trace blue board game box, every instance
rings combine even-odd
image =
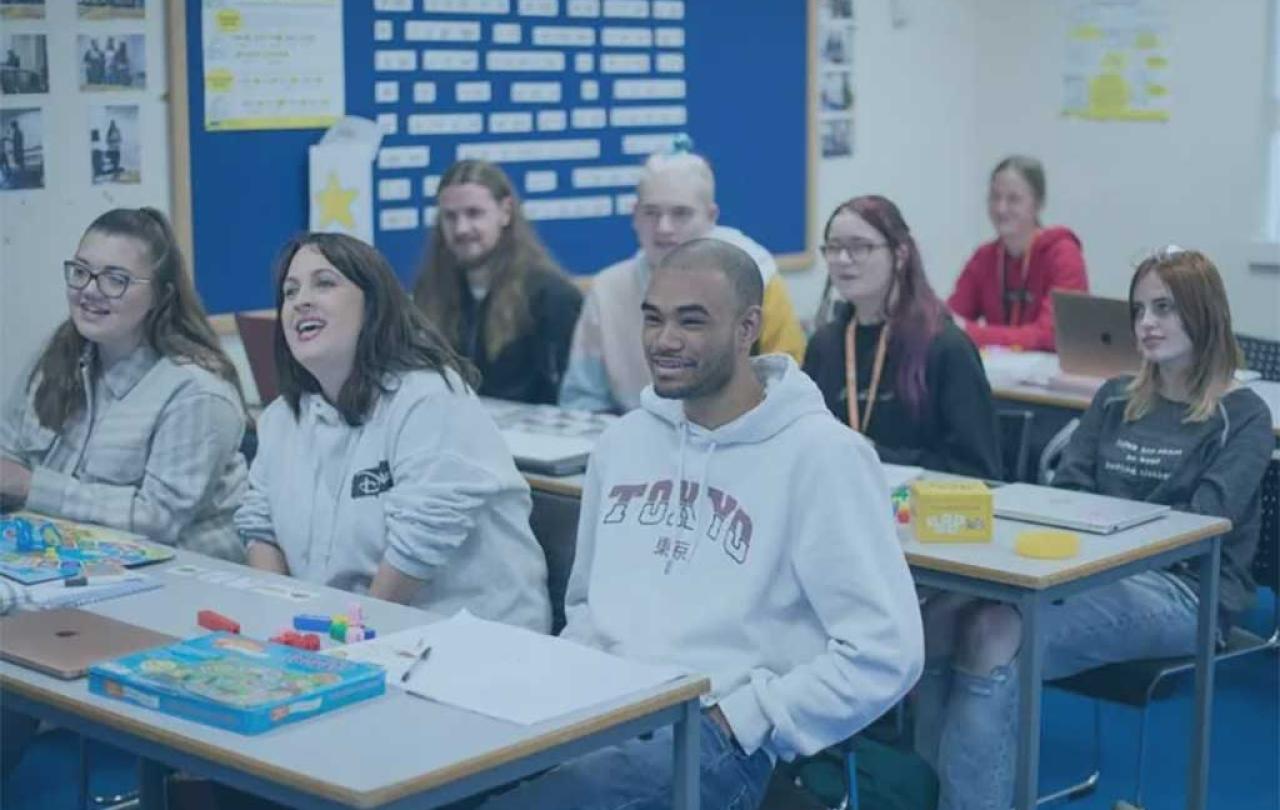
[[[384,693],[386,672],[376,665],[346,660],[224,632],[219,632],[136,653],[92,666],[89,673],[89,688],[93,693],[119,699],[184,718],[246,734],[256,734]]]

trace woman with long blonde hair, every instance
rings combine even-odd
[[[1218,611],[1223,627],[1251,605],[1255,587],[1249,573],[1261,530],[1261,482],[1274,445],[1269,408],[1255,392],[1234,380],[1240,361],[1223,282],[1213,263],[1201,252],[1167,248],[1142,261],[1132,278],[1129,295],[1134,332],[1143,358],[1138,376],[1113,378],[1101,387],[1072,437],[1053,482],[1055,486],[1171,506],[1176,510],[1227,518],[1233,528],[1223,539]],[[916,692],[917,748],[938,770],[941,783],[940,809],[1010,807],[1012,798],[1018,692],[1016,656],[1022,641],[1021,617],[1012,606],[942,595],[925,604],[926,668]],[[1049,605],[1042,621],[1044,678],[1048,681],[1117,661],[1189,655],[1195,643],[1200,587],[1197,570],[1181,563],[1168,570],[1148,571]]]

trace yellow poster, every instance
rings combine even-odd
[[[214,131],[273,129],[325,128],[345,114],[345,86],[341,0],[202,0],[202,29],[205,130]]]
[[[1071,0],[1067,22],[1063,112],[1065,116],[1100,121],[1169,121],[1171,105],[1169,78],[1170,61],[1168,47],[1169,0]]]

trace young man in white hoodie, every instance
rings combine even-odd
[[[698,239],[673,249],[652,276],[644,301],[643,342],[654,383],[643,392],[641,406],[607,430],[593,453],[584,488],[576,558],[566,595],[567,637],[630,659],[680,666],[711,677],[701,728],[701,803],[706,809],[757,807],[777,759],[815,752],[853,735],[893,705],[914,684],[922,668],[923,640],[914,588],[892,524],[886,483],[874,450],[863,438],[831,417],[816,386],[787,355],[749,356],[760,327],[762,282],[754,261],[740,248],[712,239]],[[492,800],[493,808],[659,808],[669,805],[672,774],[671,734],[670,730],[572,760]]]

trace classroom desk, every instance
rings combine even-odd
[[[916,583],[1015,605],[1021,613],[1025,637],[1034,643],[1024,644],[1019,654],[1019,729],[1015,808],[1033,810],[1037,805],[1043,649],[1039,627],[1043,610],[1056,600],[1148,570],[1164,568],[1182,559],[1199,558],[1202,566],[1198,617],[1195,680],[1196,689],[1191,766],[1189,770],[1186,807],[1201,810],[1206,807],[1213,678],[1212,658],[1217,631],[1217,608],[1221,537],[1231,526],[1225,519],[1176,512],[1166,517],[1108,536],[1082,534],[1082,552],[1071,560],[1033,560],[1013,553],[1014,536],[1032,525],[998,518],[995,539],[991,544],[924,544],[916,540],[905,527],[900,532],[907,560]]]
[[[1206,807],[1213,678],[1212,657],[1217,630],[1217,600],[1221,537],[1231,526],[1225,519],[1175,512],[1169,516],[1108,536],[1082,534],[1083,550],[1077,558],[1060,561],[1027,559],[1012,552],[1015,535],[1032,524],[998,518],[995,539],[991,544],[922,544],[900,527],[904,551],[915,581],[920,584],[1008,603],[1020,608],[1027,637],[1041,641],[1038,630],[1042,610],[1054,601],[1147,570],[1163,568],[1181,560],[1199,558],[1204,567],[1197,630],[1195,720],[1186,807],[1201,810]],[[1040,714],[1043,651],[1040,643],[1025,645],[1020,654],[1020,700],[1016,808],[1028,810],[1035,808],[1038,790]],[[576,524],[583,476],[553,477],[527,474],[535,499],[535,513],[541,512],[544,528],[572,539]]]
[[[1024,404],[1059,412],[1060,418],[1055,420],[1054,431],[1086,409],[1092,401],[1092,392],[1079,388],[1056,388],[1047,382],[1059,371],[1057,356],[1051,353],[1037,352],[1017,353],[987,350],[983,355],[985,367],[994,398],[1007,402]],[[1271,412],[1273,433],[1280,444],[1280,383],[1258,379],[1245,384],[1263,398]]]
[[[700,697],[710,688],[705,677],[683,678],[620,700],[536,725],[522,726],[418,698],[389,686],[387,694],[259,735],[245,736],[89,693],[86,679],[63,681],[0,661],[0,698],[3,704],[124,749],[142,758],[143,808],[163,808],[164,776],[170,768],[217,780],[286,805],[329,810],[340,808],[428,808],[455,801],[541,770],[574,757],[668,725],[675,726],[673,806],[697,810]],[[411,608],[311,585],[181,551],[175,561],[147,568],[165,587],[88,606],[95,612],[185,638],[205,632],[194,623],[197,609],[214,608],[241,622],[244,634],[265,638],[288,624],[294,613],[342,613],[353,600],[362,603],[368,624],[384,634],[432,621],[433,615]],[[311,600],[295,602],[170,573],[182,563],[284,583],[315,594]]]

